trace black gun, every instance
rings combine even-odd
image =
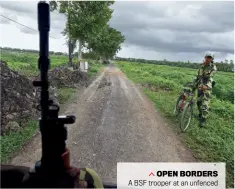
[[[49,41],[50,19],[50,12],[49,5],[44,2],[38,2],[38,23],[39,33],[40,49],[40,53],[38,63],[38,67],[40,71],[41,81],[34,81],[33,85],[37,87],[41,87],[41,97],[40,106],[37,107],[41,112],[41,118],[39,122],[40,124],[40,129],[42,137],[42,156],[41,161],[37,162],[36,167],[37,170],[41,169],[48,172],[57,173],[64,172],[65,167],[64,163],[64,159],[65,153],[68,153],[68,149],[66,147],[67,131],[64,124],[71,124],[75,122],[75,116],[58,116],[59,110],[60,109],[58,105],[54,104],[52,100],[49,100],[49,93],[48,89],[49,85],[48,78],[48,70],[50,69],[49,48]]]
[[[41,117],[39,121],[41,135],[42,141],[42,155],[41,160],[36,163],[34,168],[30,170],[24,185],[26,187],[41,187],[56,187],[51,183],[55,183],[58,178],[67,176],[67,171],[70,167],[69,158],[69,151],[66,147],[67,132],[65,124],[71,124],[75,122],[76,118],[75,116],[58,116],[60,107],[52,102],[49,98],[49,91],[48,70],[50,69],[49,48],[50,15],[50,11],[49,4],[42,1],[38,3],[38,23],[39,35],[40,47],[38,63],[38,68],[40,71],[40,81],[33,81],[33,86],[41,88],[40,100],[40,104],[37,109],[41,111]],[[55,181],[53,182],[53,178]]]
[[[38,67],[40,71],[40,81],[33,81],[33,86],[41,88],[40,103],[37,109],[41,111],[41,117],[39,121],[42,143],[42,155],[41,160],[38,161],[32,169],[26,167],[7,165],[1,165],[1,186],[8,188],[72,188],[76,187],[75,181],[78,179],[79,169],[70,165],[70,158],[69,149],[66,147],[67,131],[65,124],[71,124],[75,122],[76,118],[75,116],[59,116],[60,107],[52,102],[49,98],[49,91],[48,70],[50,69],[49,48],[50,13],[49,4],[43,1],[38,3],[38,26],[39,30],[40,52],[38,62]],[[104,184],[104,188],[117,188],[116,184]]]

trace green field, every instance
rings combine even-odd
[[[20,52],[19,52],[2,51],[1,54],[0,59],[6,61],[9,67],[14,70],[24,75],[29,76],[34,76],[39,74],[38,65],[38,57],[39,57],[38,53]],[[68,56],[62,55],[50,55],[50,68],[53,69],[60,66],[67,66],[68,58]],[[88,75],[92,76],[96,75],[99,70],[104,66],[103,64],[95,63],[95,61],[94,61],[86,60],[90,62],[92,62],[88,71]],[[74,57],[73,62],[75,64],[78,62],[76,57],[75,59]]]
[[[30,53],[26,52],[20,53],[22,52],[16,52],[2,51],[1,54],[1,60],[2,60],[6,61],[10,68],[22,74],[29,76],[34,76],[39,74],[38,65],[38,60],[39,54],[37,53]],[[67,56],[59,55],[52,55],[51,57],[50,55],[51,69],[52,69],[59,66],[63,66],[67,64],[68,60],[68,58]]]
[[[206,128],[199,128],[196,120],[187,133],[181,135],[187,146],[192,150],[194,155],[199,161],[208,162],[226,162],[227,174],[227,186],[232,187],[233,185],[234,155],[234,104],[233,100],[234,96],[234,77],[233,73],[223,72],[218,71],[214,78],[216,85],[213,91],[214,96],[212,100],[210,114]],[[177,67],[172,67],[164,65],[159,65],[136,63],[119,61],[117,64],[123,72],[127,75],[129,79],[142,86],[145,93],[155,104],[157,109],[166,117],[172,121],[173,129],[178,132],[178,120],[173,115],[173,109],[177,98],[184,84],[193,80],[197,73],[196,69],[183,68]]]

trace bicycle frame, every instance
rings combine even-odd
[[[190,104],[194,104],[193,103],[195,99],[195,95],[196,96],[198,95],[196,94],[198,89],[199,83],[200,83],[202,78],[203,78],[203,75],[202,75],[198,78],[197,78],[193,85],[192,90],[192,92],[184,92],[182,96],[183,96],[183,103],[181,104],[181,108],[183,109],[188,96],[192,96],[193,97],[189,100]]]
[[[194,85],[192,92],[184,91],[181,96],[182,96],[182,103],[180,105],[181,110],[183,110],[187,101],[188,101],[188,98],[191,97],[189,101],[190,104],[194,104],[195,99],[198,86],[198,82],[195,84]]]

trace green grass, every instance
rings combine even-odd
[[[19,151],[24,144],[31,139],[38,129],[39,128],[38,123],[38,121],[37,121],[32,120],[27,123],[26,122],[24,129],[23,127],[20,131],[14,132],[12,132],[5,136],[1,136],[1,163],[5,163],[18,151]]]
[[[216,86],[213,90],[213,98],[211,104],[211,109],[209,119],[206,127],[202,129],[197,126],[199,122],[195,121],[186,134],[180,134],[184,140],[186,145],[193,151],[193,153],[198,160],[204,162],[226,162],[227,187],[233,187],[234,179],[233,181],[234,165],[234,102],[233,104],[234,78],[233,73],[217,72],[214,78],[216,82]],[[193,80],[198,71],[194,69],[147,64],[142,64],[126,62],[117,62],[117,64],[124,73],[133,81],[144,86],[144,93],[155,103],[156,109],[160,110],[161,114],[173,121],[175,131],[179,129],[178,120],[172,113],[177,98],[184,84]],[[172,90],[169,91],[163,90],[167,88]],[[154,91],[149,88],[155,88]]]
[[[38,65],[38,54],[36,53],[30,53],[24,52],[25,53],[10,52],[4,51],[2,52],[1,53],[1,60],[2,60],[6,61],[10,68],[24,75],[30,76],[34,76],[39,74]],[[67,56],[59,55],[51,55],[50,57],[51,69],[55,68],[55,67],[67,65],[68,59],[68,57]]]
[[[97,73],[101,71],[103,67],[104,69],[105,65],[100,63],[93,62],[90,64],[90,68],[88,70],[88,74],[89,76],[93,76],[97,75]]]
[[[63,104],[65,103],[72,97],[76,94],[76,88],[61,88],[59,89],[59,93],[58,98],[60,103]]]
[[[9,67],[14,70],[24,75],[29,76],[35,76],[39,75],[38,64],[38,54],[36,53],[32,53],[22,52],[24,53],[17,52],[13,52],[3,51],[2,50],[0,59],[6,61]],[[59,66],[66,66],[68,61],[68,57],[63,55],[51,55],[50,58],[51,69],[55,68]],[[88,71],[89,76],[95,76],[105,65],[98,63],[95,62],[97,61],[86,60],[91,63],[89,65],[90,67]],[[77,58],[73,58],[73,63],[77,64]]]

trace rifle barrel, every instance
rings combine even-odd
[[[50,66],[49,53],[49,41],[50,21],[50,11],[49,6],[47,3],[43,2],[39,2],[38,5],[38,20],[39,40],[40,47],[39,52],[39,65],[41,80],[42,83],[41,88],[41,110],[42,108],[41,114],[41,118],[42,120],[46,120],[48,116],[48,102],[49,98],[48,85],[48,70]]]
[[[50,8],[48,3],[44,2],[38,2],[38,25],[40,45],[38,65],[38,69],[40,70],[40,81],[35,81],[33,86],[41,87],[41,96],[40,100],[41,110],[40,129],[42,140],[42,155],[40,163],[37,163],[36,166],[39,171],[40,167],[45,172],[50,172],[54,174],[62,174],[66,172],[65,169],[68,168],[64,165],[68,165],[69,159],[69,155],[66,156],[65,154],[69,154],[68,150],[66,147],[67,132],[66,128],[63,124],[71,124],[75,122],[76,117],[72,116],[58,117],[60,107],[52,102],[54,101],[49,100],[49,91],[48,70],[50,69],[49,48],[49,42],[50,20]]]

